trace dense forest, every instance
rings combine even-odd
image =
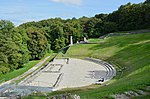
[[[90,38],[97,38],[103,35],[107,34],[111,32],[120,31],[134,30],[141,29],[150,28],[150,0],[146,0],[145,2],[137,4],[133,4],[129,3],[125,5],[121,5],[118,9],[118,10],[113,12],[109,14],[98,14],[93,17],[86,17],[84,16],[78,19],[74,18],[65,20],[60,18],[53,18],[36,22],[30,22],[22,24],[16,28],[12,22],[5,20],[1,20],[0,23],[0,74],[4,74],[8,72],[10,72],[16,69],[22,68],[23,64],[27,63],[30,60],[41,59],[46,53],[51,51],[52,50],[58,51],[59,49],[63,48],[69,44],[69,40],[70,36],[73,36],[73,42],[75,43],[83,39],[83,37]]]

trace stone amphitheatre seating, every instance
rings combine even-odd
[[[108,80],[112,79],[115,75],[116,77],[116,71],[114,67],[108,63],[104,61],[98,59],[92,58],[86,58],[84,59],[95,63],[98,64],[102,65],[106,70],[107,72],[105,78],[104,76],[105,81]]]

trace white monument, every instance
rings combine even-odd
[[[84,42],[87,42],[87,40],[85,36],[84,38]]]
[[[70,45],[73,45],[72,35],[71,37],[70,35]]]

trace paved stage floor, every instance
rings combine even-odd
[[[49,87],[54,87],[54,90],[58,90],[63,88],[67,88],[80,87],[87,86],[92,84],[99,80],[101,78],[105,77],[107,72],[107,71],[104,67],[99,64],[85,60],[70,58],[68,59],[70,60],[66,59],[56,59],[52,62],[44,69],[43,70],[40,74],[33,79],[31,80],[30,78],[30,82],[26,84],[32,86]],[[57,84],[57,86],[53,86]]]

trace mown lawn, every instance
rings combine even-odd
[[[102,44],[86,44],[76,45],[72,46],[68,52],[67,51],[67,55],[73,57],[77,56],[80,57],[80,55],[86,57],[92,57],[104,60],[111,63],[112,64],[119,70],[124,67],[127,69],[121,70],[122,71],[117,73],[119,74],[113,79],[114,81],[110,85],[99,88],[92,90],[79,92],[78,95],[79,93],[82,97],[83,98],[91,98],[91,99],[109,96],[110,95],[116,93],[124,92],[125,91],[138,89],[143,88],[146,86],[150,85],[150,38],[150,33],[146,33],[148,34],[137,34],[133,35],[123,36],[110,37],[104,40],[105,42]]]
[[[95,38],[91,38],[93,39],[89,39],[88,42],[91,43],[96,43],[103,42],[103,39]]]

